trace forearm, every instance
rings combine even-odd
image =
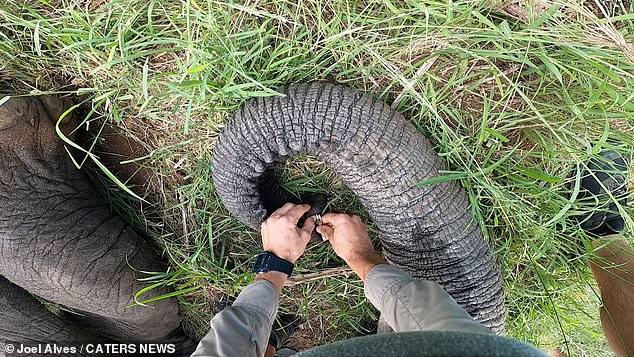
[[[300,230],[297,225],[301,217],[311,208],[307,205],[295,205],[291,203],[287,203],[272,214],[261,226],[263,249],[268,253],[258,257],[263,260],[256,260],[255,271],[264,271],[274,269],[257,275],[254,282],[244,289],[233,304],[214,316],[211,322],[211,330],[199,344],[193,356],[263,356],[266,352],[273,322],[277,313],[279,301],[279,295],[288,274],[274,270],[275,264],[269,267],[270,259],[282,259],[286,261],[277,261],[282,270],[291,270],[292,266],[303,253],[309,240],[314,227],[315,218],[307,218]]]
[[[397,332],[414,331],[456,331],[480,333],[493,333],[489,329],[477,322],[463,309],[435,282],[423,280],[415,280],[408,274],[394,267],[385,264],[381,264],[373,267],[368,273],[365,279],[364,293],[372,303],[383,315],[388,324]]]
[[[201,341],[192,356],[263,356],[267,346],[272,324],[277,312],[279,300],[279,292],[286,276],[281,277],[277,271],[256,276],[255,281],[243,290],[232,305],[215,315],[211,321],[211,330]]]
[[[262,274],[257,274],[255,278],[257,280],[265,280],[269,282],[276,288],[278,296],[280,295],[282,288],[284,283],[288,277],[285,273],[274,271],[270,271]]]
[[[382,264],[387,264],[386,260],[382,257],[377,254],[373,251],[366,254],[356,256],[349,258],[346,262],[359,278],[363,281],[365,281],[367,275],[371,269],[377,265]]]

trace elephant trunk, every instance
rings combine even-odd
[[[501,277],[478,226],[470,214],[467,195],[457,182],[446,182],[420,187],[417,182],[436,177],[444,166],[428,141],[401,115],[381,101],[342,86],[324,83],[312,83],[286,86],[279,91],[286,96],[252,99],[237,111],[224,130],[214,151],[213,178],[216,189],[227,209],[246,224],[255,229],[283,202],[285,194],[272,180],[271,169],[275,162],[296,154],[307,154],[319,158],[340,177],[361,200],[378,228],[385,256],[390,263],[406,271],[416,278],[437,281],[464,308],[476,319],[500,334],[504,331],[504,299]]]

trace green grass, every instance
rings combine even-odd
[[[567,174],[614,139],[624,143],[616,149],[627,156],[634,152],[634,10],[628,1],[603,2],[562,0],[548,10],[511,11],[477,1],[284,1],[266,0],[257,2],[117,0],[111,1],[51,0],[16,4],[0,0],[0,83],[23,93],[53,92],[74,95],[88,107],[93,128],[102,120],[121,127],[147,149],[148,157],[138,161],[154,176],[149,203],[136,202],[114,185],[110,194],[114,206],[160,243],[173,266],[167,274],[155,274],[183,293],[179,298],[189,331],[201,336],[215,310],[211,302],[221,295],[234,295],[251,280],[247,267],[260,245],[259,235],[242,225],[221,206],[209,175],[214,142],[232,111],[250,97],[275,95],[275,88],[281,84],[314,80],[332,80],[380,97],[402,113],[433,142],[442,158],[452,167],[448,178],[459,179],[470,194],[473,212],[500,261],[506,285],[509,335],[545,348],[564,348],[574,355],[608,355],[608,349],[599,327],[597,290],[583,258],[593,254],[587,238],[568,219],[580,209],[566,200]],[[377,313],[364,299],[360,283],[354,276],[340,275],[306,283],[285,292],[281,309],[306,317],[306,345],[367,333]],[[298,158],[279,169],[289,189],[329,191],[333,208],[365,214],[362,206],[328,169],[310,158]],[[310,248],[298,267],[298,274],[344,265],[326,245]]]

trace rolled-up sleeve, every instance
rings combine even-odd
[[[253,282],[242,291],[233,304],[215,315],[211,321],[211,330],[200,342],[192,356],[220,356],[224,357],[243,356],[248,357],[263,356],[267,346],[273,322],[277,313],[279,298],[276,288],[267,280],[261,279]]]
[[[461,308],[449,294],[445,292],[439,284],[426,280],[416,280],[405,272],[386,264],[381,264],[372,268],[367,275],[365,282],[364,290],[367,297],[371,302],[383,315],[386,321],[396,332],[415,331],[455,331],[493,334],[491,330],[474,320],[465,310]]]

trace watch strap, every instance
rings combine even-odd
[[[270,271],[278,271],[286,274],[290,277],[292,274],[294,268],[294,264],[284,259],[277,256],[271,252],[266,251],[257,255],[254,263],[252,268],[252,272],[259,274],[264,273]]]

